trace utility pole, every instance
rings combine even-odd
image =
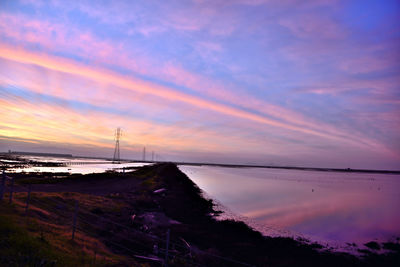
[[[6,182],[6,174],[4,169],[3,168],[2,174],[2,178],[0,186],[0,201],[2,200],[5,192]]]
[[[145,161],[146,159],[146,148],[144,145],[143,149],[143,153],[142,160]]]
[[[113,162],[114,163],[120,163],[120,145],[119,147],[120,139],[121,135],[122,137],[122,132],[120,127],[118,127],[115,132],[115,140],[116,140],[114,153]]]
[[[152,162],[154,162],[154,151],[152,151]]]

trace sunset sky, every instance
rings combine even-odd
[[[122,127],[121,158],[139,158],[144,145],[148,151],[155,151],[159,160],[173,160],[331,167],[381,169],[400,169],[400,2],[396,0],[360,0],[356,1],[316,0],[239,0],[123,1],[1,0],[0,5],[0,152],[9,150],[70,153],[77,155],[113,157],[114,132],[117,127]]]

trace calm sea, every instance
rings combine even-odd
[[[243,219],[253,227],[266,234],[295,236],[301,235],[314,241],[343,245],[347,242],[361,244],[374,240],[383,241],[388,241],[400,236],[400,175],[331,172],[251,168],[234,168],[199,166],[180,166],[179,168],[186,174],[210,197],[218,201],[231,216]]]

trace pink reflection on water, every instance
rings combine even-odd
[[[139,167],[151,164],[149,163],[139,162],[131,163],[123,162],[119,164],[113,164],[110,160],[107,164],[103,164],[109,160],[100,159],[80,158],[63,158],[59,157],[55,158],[54,157],[34,156],[22,156],[21,158],[28,160],[43,162],[59,163],[74,162],[90,162],[91,164],[78,165],[56,166],[28,166],[20,168],[10,169],[9,172],[27,172],[25,173],[34,172],[41,172],[64,173],[68,173],[72,174],[77,173],[81,174],[100,173],[110,170],[121,172],[123,171],[123,168],[132,167]]]
[[[193,181],[209,195],[217,200],[234,212],[247,217],[261,224],[272,226],[295,232],[301,233],[316,240],[325,241],[333,241],[341,243],[349,242],[364,243],[375,239],[384,241],[396,236],[400,236],[400,216],[398,209],[400,202],[400,175],[351,173],[302,171],[271,169],[203,167],[183,166],[179,168],[186,173]],[[258,228],[256,224],[252,226]]]

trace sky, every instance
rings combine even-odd
[[[76,155],[112,157],[115,143],[114,132],[117,127],[122,127],[121,158],[140,159],[144,145],[148,152],[155,151],[157,160],[170,160],[230,163],[378,169],[400,169],[400,0],[319,0],[234,0],[128,1],[0,0],[0,150],[70,153]]]

